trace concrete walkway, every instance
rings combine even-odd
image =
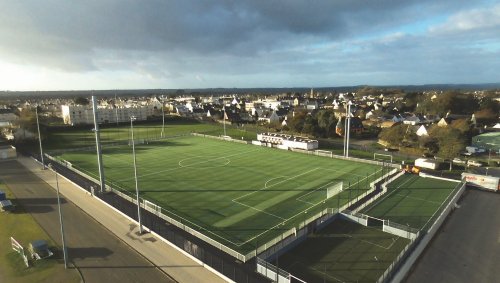
[[[201,263],[187,256],[162,240],[149,233],[142,235],[138,235],[138,228],[135,222],[124,216],[108,206],[98,199],[91,196],[86,192],[64,178],[59,178],[59,187],[62,195],[79,207],[123,241],[179,282],[193,283],[200,282],[228,282],[212,272]],[[51,170],[41,170],[41,165],[30,158],[24,157],[19,157],[17,161],[54,188],[56,186],[54,174]]]

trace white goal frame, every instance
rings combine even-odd
[[[320,156],[326,156],[332,158],[333,158],[333,153],[332,151],[322,150],[315,150],[315,155]]]
[[[11,245],[12,249],[21,255],[26,266],[27,267],[29,267],[29,262],[27,257],[25,254],[23,246],[16,240],[12,237],[10,237]]]
[[[341,181],[333,185],[326,188],[326,196],[325,200],[330,198],[338,194],[343,191],[343,181]]]
[[[383,156],[390,157],[390,163],[393,163],[393,155],[389,154],[375,153],[374,154],[373,160],[377,160],[377,155],[379,156]],[[385,161],[387,161],[386,159]]]

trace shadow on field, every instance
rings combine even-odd
[[[135,148],[136,152],[140,152],[144,151],[146,152],[152,149],[172,147],[191,146],[191,144],[185,143],[157,141],[153,141],[146,143],[136,143]],[[125,144],[118,146],[113,145],[109,145],[103,144],[103,154],[124,154],[124,153],[128,154],[132,152],[132,148],[131,144]],[[95,154],[95,152],[90,152],[89,150],[89,154]]]

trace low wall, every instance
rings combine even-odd
[[[291,277],[289,273],[283,270],[278,268],[270,263],[262,259],[258,258],[257,259],[256,261],[257,265],[256,271],[261,274],[277,283],[290,283],[291,281]]]
[[[386,221],[384,221],[383,230],[383,231],[394,235],[397,236],[412,240],[416,239],[418,234],[418,230],[417,230],[413,232],[411,231],[414,230],[409,227],[400,227],[402,228],[394,227],[397,225],[386,225]]]
[[[421,172],[420,174],[419,172],[419,176],[426,178],[431,178],[447,181],[459,183],[461,183],[461,180],[458,180],[446,178],[432,175],[424,173],[425,172]]]
[[[367,217],[363,215],[363,216],[356,214],[352,214],[346,213],[345,211],[341,213],[341,218],[346,219],[346,220],[358,223],[364,226],[368,226],[368,219]]]

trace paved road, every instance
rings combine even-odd
[[[109,231],[86,214],[72,203],[67,201],[63,198],[62,208],[64,217],[66,241],[69,258],[80,271],[86,282],[175,282],[164,273],[127,245],[113,235]],[[49,185],[33,174],[16,161],[0,162],[0,176],[16,196],[18,201],[35,219],[57,243],[61,245],[60,228],[58,214],[56,193]]]
[[[414,283],[425,282],[429,283],[446,282],[462,283],[477,282],[500,282],[500,272],[498,266],[500,262],[500,194],[474,190],[467,191],[460,204],[460,208],[456,209],[449,217],[414,267],[407,279],[406,283]]]
[[[159,268],[179,282],[200,283],[209,282],[214,283],[227,281],[210,271],[209,268],[202,263],[194,260],[180,252],[178,248],[166,243],[160,239],[149,233],[141,235],[137,235],[138,229],[136,224],[127,217],[119,213],[100,200],[89,195],[88,192],[82,190],[74,184],[63,178],[59,178],[59,184],[61,192],[64,196],[99,223],[108,229],[113,234],[142,255]],[[54,172],[48,170],[41,170],[39,164],[34,162],[31,158],[23,157],[19,157],[17,161],[38,177],[54,188],[55,184]],[[138,281],[145,282],[145,278]]]

